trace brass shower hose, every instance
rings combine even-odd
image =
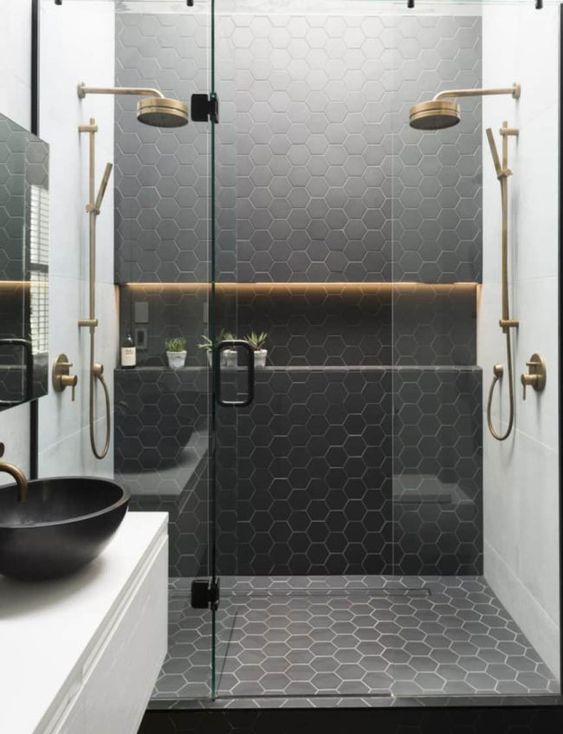
[[[97,459],[103,459],[108,453],[110,444],[111,426],[111,411],[109,390],[103,374],[103,365],[97,363],[91,364],[90,377],[90,386],[89,407],[90,415],[89,419],[90,429],[90,441],[92,450]],[[100,382],[104,392],[106,412],[106,430],[104,447],[100,452],[97,447],[95,432],[96,415],[95,402],[95,386],[96,380]],[[93,358],[94,350],[94,346],[92,345],[91,353]]]
[[[487,405],[487,418],[488,428],[492,436],[499,441],[503,441],[507,439],[512,431],[514,420],[514,396],[513,369],[512,350],[509,329],[506,332],[506,352],[508,371],[509,411],[508,425],[506,431],[501,434],[497,432],[493,424],[492,417],[492,404],[493,396],[496,384],[502,380],[504,370],[502,365],[496,365],[493,369],[493,379],[489,389]]]

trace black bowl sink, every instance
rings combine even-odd
[[[113,481],[86,477],[56,477],[47,479],[30,481],[27,500],[20,504],[15,484],[0,487],[0,574],[24,580],[41,580],[66,576],[86,565],[98,556],[107,544],[119,526],[127,510],[129,498],[126,492]]]

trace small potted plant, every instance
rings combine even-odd
[[[225,349],[221,351],[221,367],[230,368],[235,368],[238,364],[238,354],[236,349]],[[202,342],[198,345],[200,349],[206,350],[209,367],[212,363],[213,341],[206,335],[202,335]],[[217,341],[233,340],[237,338],[230,332],[221,331],[218,337]]]
[[[169,367],[172,369],[179,369],[185,366],[187,354],[186,348],[187,342],[184,337],[176,337],[165,340],[165,345],[166,353]]]
[[[252,332],[245,337],[246,340],[254,350],[254,364],[255,368],[263,368],[266,366],[266,362],[268,351],[265,346],[268,336],[267,332],[254,333],[256,332]]]
[[[213,343],[211,339],[206,335],[202,335],[202,343],[198,344],[198,348],[206,351],[208,364],[210,367],[212,364],[212,355]]]

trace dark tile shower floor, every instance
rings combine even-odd
[[[404,696],[557,693],[557,682],[483,579],[479,577],[368,577],[263,577],[223,579],[221,604],[218,614],[218,689],[220,697]],[[171,583],[169,651],[153,695],[153,704],[209,697],[211,627],[208,614],[190,609],[187,580],[179,579]]]

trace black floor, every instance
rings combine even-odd
[[[342,699],[342,703],[365,702],[371,697],[520,695],[557,693],[558,683],[482,578],[478,577],[263,577],[223,579],[222,600],[217,616],[217,704],[232,705],[234,699],[252,699],[255,706],[279,705],[293,699],[306,699],[309,705],[325,705],[330,698]],[[180,579],[171,584],[169,652],[154,692],[151,707],[175,706],[198,699],[203,706],[210,697],[211,624],[209,612],[196,612],[189,607],[187,580]]]

